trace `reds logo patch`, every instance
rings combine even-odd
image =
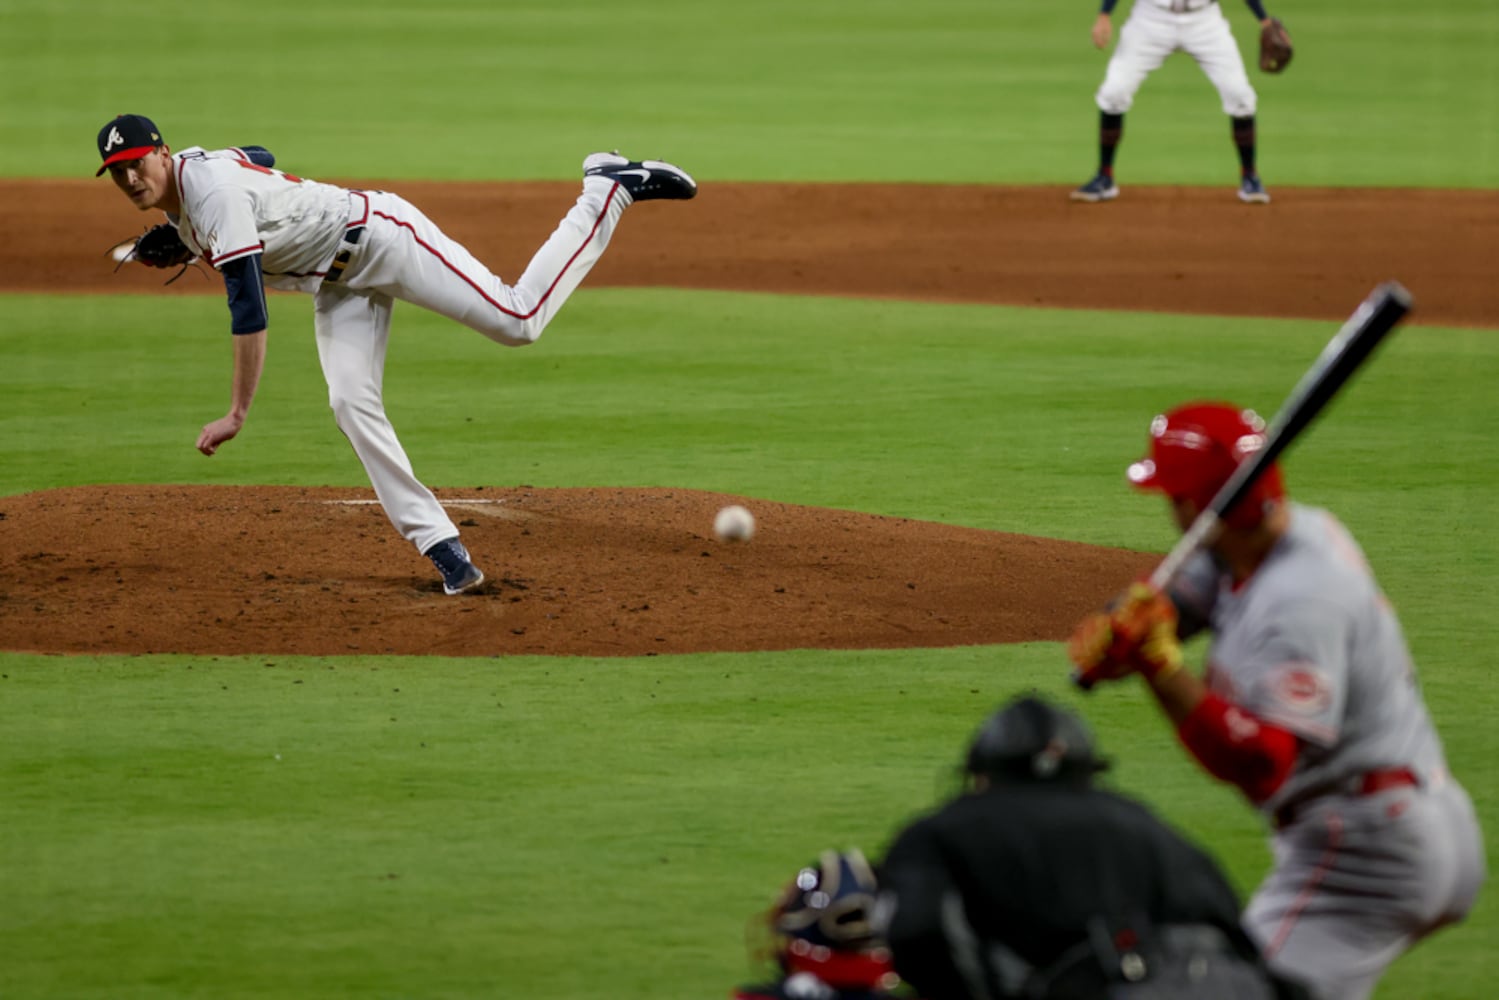
[[[1325,677],[1319,672],[1305,665],[1287,667],[1276,676],[1272,689],[1277,700],[1286,707],[1299,714],[1314,715],[1324,711],[1331,703],[1332,693]]]

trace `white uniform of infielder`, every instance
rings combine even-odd
[[[1240,158],[1241,176],[1238,197],[1247,203],[1266,203],[1270,200],[1255,166],[1257,97],[1229,23],[1216,0],[1135,0],[1131,13],[1119,33],[1118,42],[1094,99],[1100,111],[1100,163],[1095,177],[1072,193],[1073,200],[1096,202],[1111,200],[1120,194],[1112,173],[1117,147],[1122,138],[1123,120],[1144,80],[1174,52],[1182,51],[1195,60],[1218,92],[1223,112],[1231,118],[1232,136]],[[1092,30],[1093,43],[1100,49],[1107,47],[1112,31],[1111,14],[1118,0],[1104,0]],[[1244,0],[1262,24],[1270,20],[1260,0]]]
[[[441,570],[449,595],[477,587],[484,579],[458,539],[458,531],[430,490],[419,481],[383,409],[382,380],[393,305],[397,298],[449,317],[508,347],[533,343],[604,251],[625,208],[635,200],[693,197],[697,185],[680,169],[658,161],[632,162],[614,153],[593,154],[584,161],[584,190],[513,286],[503,282],[409,202],[389,192],[350,190],[309,180],[271,168],[274,158],[258,146],[207,151],[195,146],[171,156],[148,118],[121,115],[100,132],[100,153],[116,181],[141,208],[163,208],[189,250],[225,274],[235,335],[264,337],[264,284],[313,294],[316,343],[337,424],[353,446],[391,523]],[[237,349],[234,405],[247,411],[259,373],[259,360],[242,363]],[[198,446],[208,455],[239,429],[218,421],[205,427]]]
[[[1486,875],[1482,837],[1469,796],[1448,771],[1443,748],[1424,704],[1401,627],[1355,540],[1331,513],[1287,501],[1278,468],[1273,468],[1230,513],[1219,541],[1191,559],[1171,587],[1171,600],[1135,588],[1117,612],[1089,617],[1076,632],[1068,652],[1087,677],[1106,681],[1135,671],[1145,676],[1184,743],[1210,772],[1241,787],[1273,826],[1274,865],[1246,908],[1245,925],[1274,968],[1309,985],[1320,1000],[1364,1000],[1392,961],[1423,936],[1465,918]],[[1263,444],[1263,421],[1227,404],[1192,404],[1154,420],[1151,455],[1129,468],[1134,485],[1166,494],[1183,529],[1205,507],[1242,459]],[[1211,629],[1205,683],[1181,667],[1177,612],[1181,635]]]

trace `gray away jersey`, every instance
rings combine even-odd
[[[1239,588],[1206,552],[1193,559],[1172,591],[1190,610],[1209,620],[1213,635],[1207,659],[1207,683],[1215,693],[1299,737],[1303,746],[1291,776],[1261,808],[1269,814],[1288,803],[1349,790],[1349,784],[1371,769],[1408,766],[1425,781],[1445,766],[1442,748],[1421,696],[1412,661],[1396,615],[1379,588],[1358,544],[1331,512],[1292,503],[1289,529],[1251,578]]]

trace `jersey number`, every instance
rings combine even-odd
[[[253,163],[240,160],[235,160],[236,163],[243,168],[269,175],[280,176],[293,183],[302,183],[303,179],[297,176]]]

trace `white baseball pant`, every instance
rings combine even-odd
[[[1216,2],[1196,11],[1172,12],[1146,0],[1137,0],[1129,16],[1119,32],[1117,45],[1107,67],[1105,78],[1095,96],[1097,106],[1107,114],[1123,114],[1130,109],[1135,95],[1148,75],[1158,69],[1169,55],[1180,49],[1195,60],[1218,91],[1225,114],[1237,118],[1253,116],[1258,102],[1228,20]]]
[[[459,533],[430,490],[418,480],[382,405],[383,372],[394,300],[406,301],[457,321],[508,347],[532,344],[603,253],[630,196],[608,178],[586,178],[579,198],[513,285],[506,284],[407,200],[389,192],[352,192],[351,226],[364,219],[364,229],[357,244],[340,246],[350,254],[342,273],[325,279],[314,297],[316,343],[337,425],[353,446],[392,525],[421,552]]]

